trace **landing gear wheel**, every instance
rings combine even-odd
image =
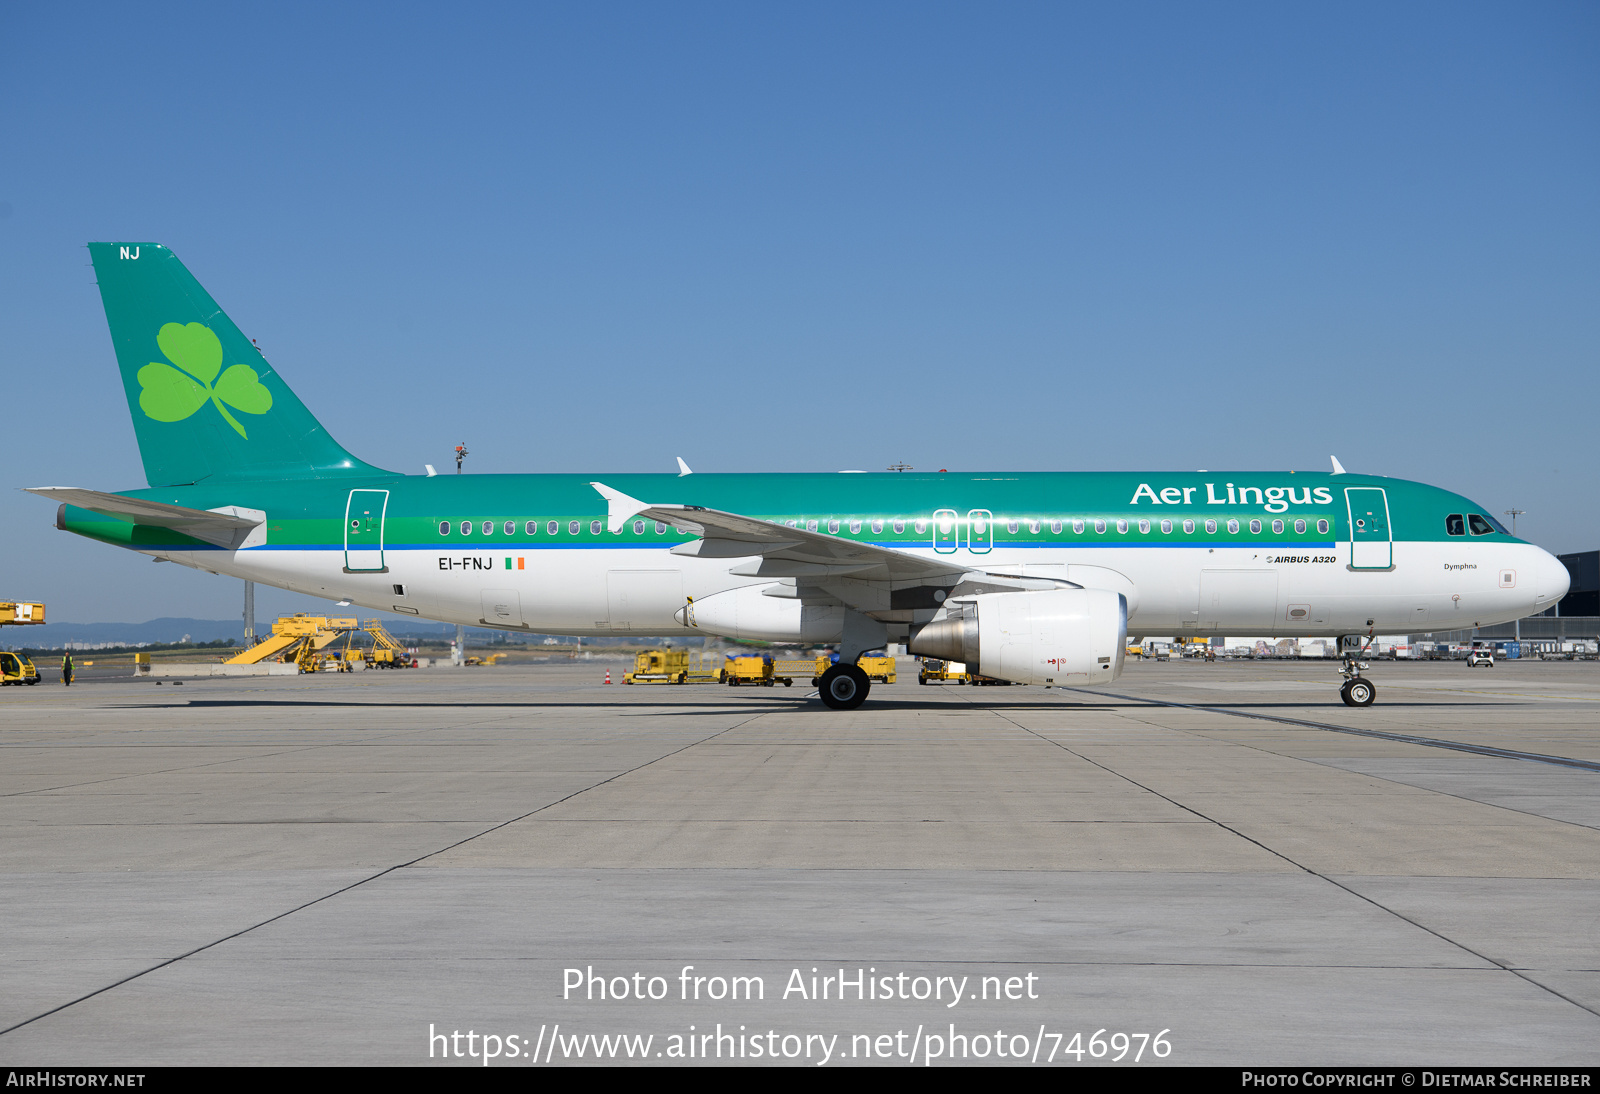
[[[862,705],[870,690],[870,682],[865,672],[855,665],[847,664],[835,664],[822,674],[819,686],[820,696],[824,705],[832,709],[841,710],[854,709]]]
[[[1346,705],[1357,707],[1371,706],[1375,698],[1375,687],[1370,681],[1359,677],[1346,681],[1341,688],[1341,698]]]

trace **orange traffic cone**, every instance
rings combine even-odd
[[[611,675],[609,669],[606,672],[605,677],[604,684],[608,685],[612,684]]]

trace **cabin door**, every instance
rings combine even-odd
[[[352,490],[349,495],[345,517],[344,571],[348,573],[387,573],[384,555],[384,518],[389,494],[388,490]]]
[[[1350,487],[1345,489],[1349,521],[1350,549],[1349,569],[1382,571],[1393,569],[1392,531],[1385,490],[1381,488],[1362,488]]]

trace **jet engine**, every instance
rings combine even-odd
[[[946,615],[914,631],[907,648],[914,654],[966,663],[968,671],[1017,683],[1082,686],[1104,685],[1116,679],[1122,670],[1127,636],[1127,604],[1125,596],[1108,590],[1081,588],[980,594],[948,604]]]

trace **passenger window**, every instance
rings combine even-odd
[[[1018,533],[1019,529],[1019,522],[1015,521],[1009,521],[1007,527],[1008,533],[1013,535]]]
[[[1183,522],[1183,530],[1185,534],[1192,534],[1195,529],[1195,522],[1191,519],[1185,519]]]
[[[1207,534],[1215,534],[1218,525],[1214,519],[1209,519],[1205,521],[1205,530]]]
[[[591,521],[590,530],[591,534],[599,534],[602,526],[601,521],[597,520]]]
[[[903,534],[905,527],[905,522],[898,519],[894,521],[892,526],[895,534]]]
[[[1475,536],[1485,535],[1494,533],[1496,529],[1484,516],[1477,514],[1471,514],[1468,518],[1471,534]]]
[[[645,530],[645,522],[641,520],[636,520],[633,524],[633,531],[635,535],[642,535]]]
[[[916,520],[914,523],[914,528],[915,532],[918,536],[925,534],[927,527],[927,521],[923,520]]]
[[[1170,534],[1173,529],[1173,522],[1169,519],[1163,519],[1160,523],[1160,529],[1163,534]]]
[[[1085,522],[1082,520],[1074,520],[1072,523],[1072,529],[1075,534],[1082,534],[1085,529]]]
[[[831,519],[828,523],[828,530],[830,534],[837,534],[840,529],[840,522],[836,519]]]
[[[1252,534],[1259,534],[1262,530],[1262,522],[1258,519],[1252,519],[1249,523],[1249,529]]]
[[[482,531],[485,536],[492,535],[494,530],[494,523],[491,521],[484,521],[482,524]]]
[[[858,520],[852,520],[849,524],[849,529],[852,534],[859,534],[862,526],[862,522]]]
[[[463,521],[460,525],[460,534],[464,536],[471,536],[472,524],[470,521]]]
[[[806,531],[815,532],[818,530],[818,522],[814,520],[809,520],[806,525]]]
[[[1147,519],[1142,519],[1138,522],[1139,532],[1142,534],[1149,534],[1151,527],[1151,522]]]
[[[1127,520],[1118,520],[1116,523],[1116,529],[1119,534],[1127,534],[1129,526]]]
[[[559,522],[552,520],[548,522],[547,529],[547,533],[551,535],[557,535],[559,528]]]
[[[514,536],[516,527],[515,521],[506,521],[504,525],[504,534],[508,536]]]
[[[785,522],[787,527],[793,528],[797,528],[799,523],[795,520],[789,520]]]
[[[1272,532],[1275,534],[1282,534],[1285,529],[1285,524],[1283,520],[1279,519],[1272,520]]]
[[[441,521],[439,525],[439,535],[446,536],[450,534],[451,525],[449,521]]]
[[[1297,519],[1294,523],[1294,529],[1296,534],[1305,534],[1307,526],[1305,519]]]
[[[539,525],[537,521],[533,520],[528,520],[525,525],[525,534],[529,536],[533,536],[537,534]]]
[[[1028,523],[1028,529],[1031,534],[1037,534],[1040,532],[1041,522],[1037,520],[1030,520]]]
[[[580,522],[577,520],[570,520],[568,527],[569,534],[575,535],[579,533],[580,529]]]
[[[1104,534],[1106,530],[1106,521],[1098,519],[1094,521],[1094,529],[1097,534]]]
[[[1227,529],[1230,534],[1237,534],[1240,529],[1240,525],[1238,521],[1234,519],[1230,519],[1227,523]]]
[[[1464,516],[1461,514],[1451,514],[1446,517],[1446,533],[1450,536],[1464,536],[1466,533]]]
[[[1319,534],[1327,534],[1330,528],[1329,523],[1326,519],[1319,519],[1317,522],[1317,530]]]
[[[656,521],[654,527],[656,535],[663,534],[666,530],[666,525],[664,522]]]
[[[881,534],[885,523],[880,519],[876,519],[871,522],[871,529],[873,534]]]

